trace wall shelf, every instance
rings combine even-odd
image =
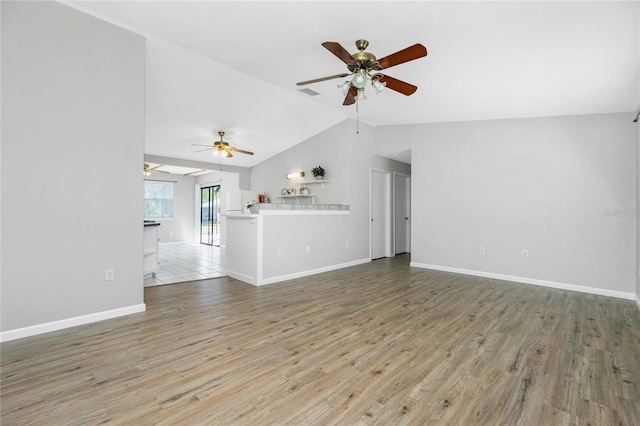
[[[324,188],[324,184],[330,182],[327,180],[312,180],[308,181],[303,181],[299,183],[303,186],[306,184],[321,184],[322,186],[322,188]]]

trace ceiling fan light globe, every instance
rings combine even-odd
[[[386,82],[380,82],[379,80],[375,80],[371,82],[373,87],[376,91],[378,93],[382,92],[386,85]]]
[[[351,83],[349,81],[345,81],[344,83],[337,85],[337,86],[341,91],[343,95],[346,95],[348,91],[349,91],[351,87]]]
[[[365,94],[365,93],[364,89],[358,89],[357,95],[357,99],[360,100],[366,100],[367,98]]]
[[[367,82],[367,78],[365,74],[363,73],[357,73],[353,78],[351,82],[351,84],[355,87],[359,89],[364,88]]]

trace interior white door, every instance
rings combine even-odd
[[[394,193],[395,203],[394,224],[395,248],[395,254],[406,253],[410,252],[410,176],[399,174],[395,174],[395,181]]]
[[[392,229],[391,224],[391,173],[385,171],[371,170],[371,193],[370,197],[371,201],[371,220],[370,237],[371,245],[370,249],[371,259],[374,259],[391,256],[391,233]]]

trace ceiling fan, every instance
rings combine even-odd
[[[219,130],[220,141],[215,141],[214,145],[210,145],[192,144],[194,146],[206,146],[206,149],[199,150],[194,152],[200,152],[209,150],[213,150],[213,154],[220,157],[224,157],[228,158],[233,156],[230,152],[236,152],[244,154],[253,155],[254,153],[249,151],[243,150],[230,146],[228,142],[222,140],[225,132]]]
[[[149,163],[144,163],[144,176],[148,176],[152,173],[150,172],[170,173],[162,170],[158,170],[159,168],[163,166],[163,164],[159,164],[153,167],[150,167]]]
[[[364,51],[370,43],[366,40],[360,39],[355,42],[358,52],[351,54],[338,43],[329,41],[322,43],[323,46],[346,64],[349,72],[306,81],[298,82],[298,86],[339,78],[343,78],[353,75],[352,79],[338,86],[346,96],[342,105],[350,105],[355,103],[356,99],[360,100],[367,99],[364,95],[364,89],[369,79],[373,87],[378,93],[385,87],[408,96],[412,94],[417,90],[417,86],[402,81],[381,73],[377,72],[427,55],[427,50],[422,44],[416,44],[377,60],[373,54]]]

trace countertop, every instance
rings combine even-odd
[[[349,214],[349,205],[331,204],[289,204],[267,203],[260,203],[258,209],[258,213],[251,214],[245,213],[230,213],[223,215],[232,218],[248,218],[257,217],[261,215],[318,215]]]

